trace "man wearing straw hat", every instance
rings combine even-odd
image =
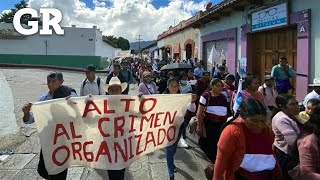
[[[117,77],[112,77],[108,83],[109,84],[102,84],[102,86],[101,86],[108,94],[109,95],[120,95],[124,92],[128,85],[126,82],[121,83],[120,79]],[[125,171],[125,167],[124,169],[118,170],[108,170],[109,180],[124,180]]]

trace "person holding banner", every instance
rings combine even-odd
[[[176,141],[173,145],[166,147],[166,157],[167,167],[169,174],[170,180],[174,180],[174,172],[177,172],[177,169],[175,165],[174,164],[174,156],[176,152],[177,146],[178,143],[182,132],[186,127],[183,122],[183,124],[180,127],[178,136]],[[166,91],[165,90],[164,94],[180,94],[179,84],[179,80],[175,78],[172,78],[168,80],[168,83]],[[193,103],[197,100],[196,95],[193,95],[192,99],[192,103]],[[193,111],[192,107],[195,107],[189,105],[188,108],[189,111]]]
[[[166,147],[166,157],[167,167],[169,174],[170,180],[174,180],[174,172],[177,172],[177,169],[175,165],[174,164],[174,156],[176,152],[178,141],[179,138],[180,140],[181,132],[180,130],[179,133],[177,140],[173,145]],[[180,94],[179,84],[179,80],[175,78],[172,78],[168,80],[167,87],[164,93],[165,94]],[[182,125],[181,127],[183,127]]]
[[[126,82],[121,83],[120,79],[116,77],[112,77],[109,82],[108,84],[103,84],[102,87],[108,94],[109,95],[121,95],[126,89],[128,85]],[[125,170],[126,169],[123,169],[119,170],[108,170],[109,180],[124,180]]]
[[[278,180],[282,179],[280,166],[279,166],[273,153],[273,148],[274,135],[271,128],[267,124],[266,118],[267,110],[261,102],[251,98],[243,98],[238,109],[236,114],[240,114],[240,116],[233,117],[233,118],[223,125],[221,136],[218,143],[217,156],[214,166],[213,177],[214,180],[223,180],[246,179],[252,180],[256,179],[263,180]]]
[[[217,149],[217,145],[220,135],[220,130],[222,125],[226,122],[227,118],[227,110],[228,106],[226,97],[221,93],[224,86],[221,80],[217,79],[213,79],[210,83],[211,91],[203,93],[200,98],[199,103],[197,114],[197,130],[196,128],[197,133],[200,137],[199,142],[200,147],[205,153],[211,162],[215,162]]]
[[[76,97],[77,95],[75,90],[69,87],[65,86],[62,85],[64,81],[63,78],[63,74],[60,72],[52,72],[47,75],[47,83],[49,91],[43,95],[37,100],[40,101],[45,101],[53,99],[73,97]],[[44,160],[43,157],[42,150],[40,150],[40,154],[38,166],[37,171],[41,177],[45,179],[56,180],[62,180],[66,179],[67,175],[68,169],[66,169],[62,172],[58,174],[54,175],[49,175],[45,166]],[[23,122],[27,124],[30,124],[34,122],[34,118],[32,112],[30,111],[31,109],[32,103],[27,103],[29,104],[24,105],[22,109],[22,110],[24,114],[23,118]]]

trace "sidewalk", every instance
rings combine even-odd
[[[0,88],[1,86],[0,93],[0,137],[4,136],[5,135],[13,133],[17,133],[19,129],[18,128],[14,112],[14,104],[11,89],[7,81],[5,76],[1,70],[0,73]]]
[[[36,172],[39,157],[40,145],[39,139],[36,132],[35,125],[24,125],[21,121],[22,116],[21,107],[26,103],[34,100],[42,94],[47,91],[46,82],[46,76],[49,71],[36,69],[0,69],[0,75],[2,71],[9,80],[8,82],[12,90],[14,106],[17,123],[20,128],[20,132],[11,136],[17,136],[21,138],[20,145],[12,149],[15,154],[10,157],[0,164],[0,180],[27,180],[42,179]],[[203,170],[209,163],[203,153],[192,140],[188,140],[191,149],[178,148],[175,158],[175,163],[179,171],[175,174],[176,180],[206,180]],[[126,180],[165,180],[169,179],[166,165],[165,150],[161,149],[142,157],[132,164],[126,171]],[[83,167],[70,167],[68,173],[68,180],[97,180],[108,179],[105,171],[99,171]],[[66,85],[74,87],[78,92],[84,78],[84,73],[67,72],[63,72]],[[136,86],[130,86],[130,94],[136,95]],[[0,121],[4,121],[0,115]],[[0,103],[4,100],[0,98]]]

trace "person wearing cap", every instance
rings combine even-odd
[[[306,109],[307,105],[307,102],[311,99],[315,99],[313,98],[320,99],[320,78],[316,78],[315,77],[314,82],[315,83],[311,84],[308,85],[313,87],[313,91],[308,94],[307,95],[304,99],[303,101],[303,105]]]
[[[113,67],[113,72],[109,75],[108,76],[106,82],[106,84],[109,84],[109,80],[110,81],[112,77],[116,77],[122,82],[120,83],[126,82],[125,79],[126,78],[122,75],[121,70],[121,66],[118,64],[114,64]],[[125,94],[125,88],[122,93],[123,94]]]
[[[264,84],[259,87],[258,90],[263,96],[265,103],[271,111],[276,107],[276,105],[275,100],[278,94],[275,88],[274,83],[274,78],[270,75],[266,75],[264,79]]]
[[[221,80],[224,80],[226,76],[225,66],[221,65],[219,65],[218,68],[218,73],[213,77]]]
[[[141,95],[146,95],[157,94],[157,87],[155,83],[155,82],[152,81],[152,76],[151,72],[147,71],[146,70],[143,74],[143,80],[139,85],[138,90],[138,94]]]
[[[85,70],[86,70],[86,77],[83,81],[80,88],[80,96],[85,96],[90,94],[93,95],[105,95],[105,91],[101,88],[100,83],[101,85],[101,78],[97,76],[96,76],[95,72],[96,68],[91,64],[92,65],[88,65]]]
[[[102,84],[102,88],[106,91],[108,95],[120,95],[124,92],[128,85],[126,82],[121,82],[119,78],[117,77],[112,77],[108,83],[109,84]],[[109,180],[124,180],[125,171],[125,167],[124,169],[118,170],[108,170],[108,172]]]

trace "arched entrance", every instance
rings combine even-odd
[[[191,39],[187,39],[189,40],[185,41],[184,46],[184,50],[186,53],[186,59],[189,59],[194,58],[195,42]]]
[[[192,57],[192,44],[187,44],[185,47],[186,53],[186,57],[187,59],[191,59]]]
[[[171,56],[172,50],[172,46],[170,45],[166,45],[168,46],[165,46],[164,56],[162,56],[166,58],[164,59],[169,59],[169,55],[170,57],[171,58],[172,58],[172,54]]]

